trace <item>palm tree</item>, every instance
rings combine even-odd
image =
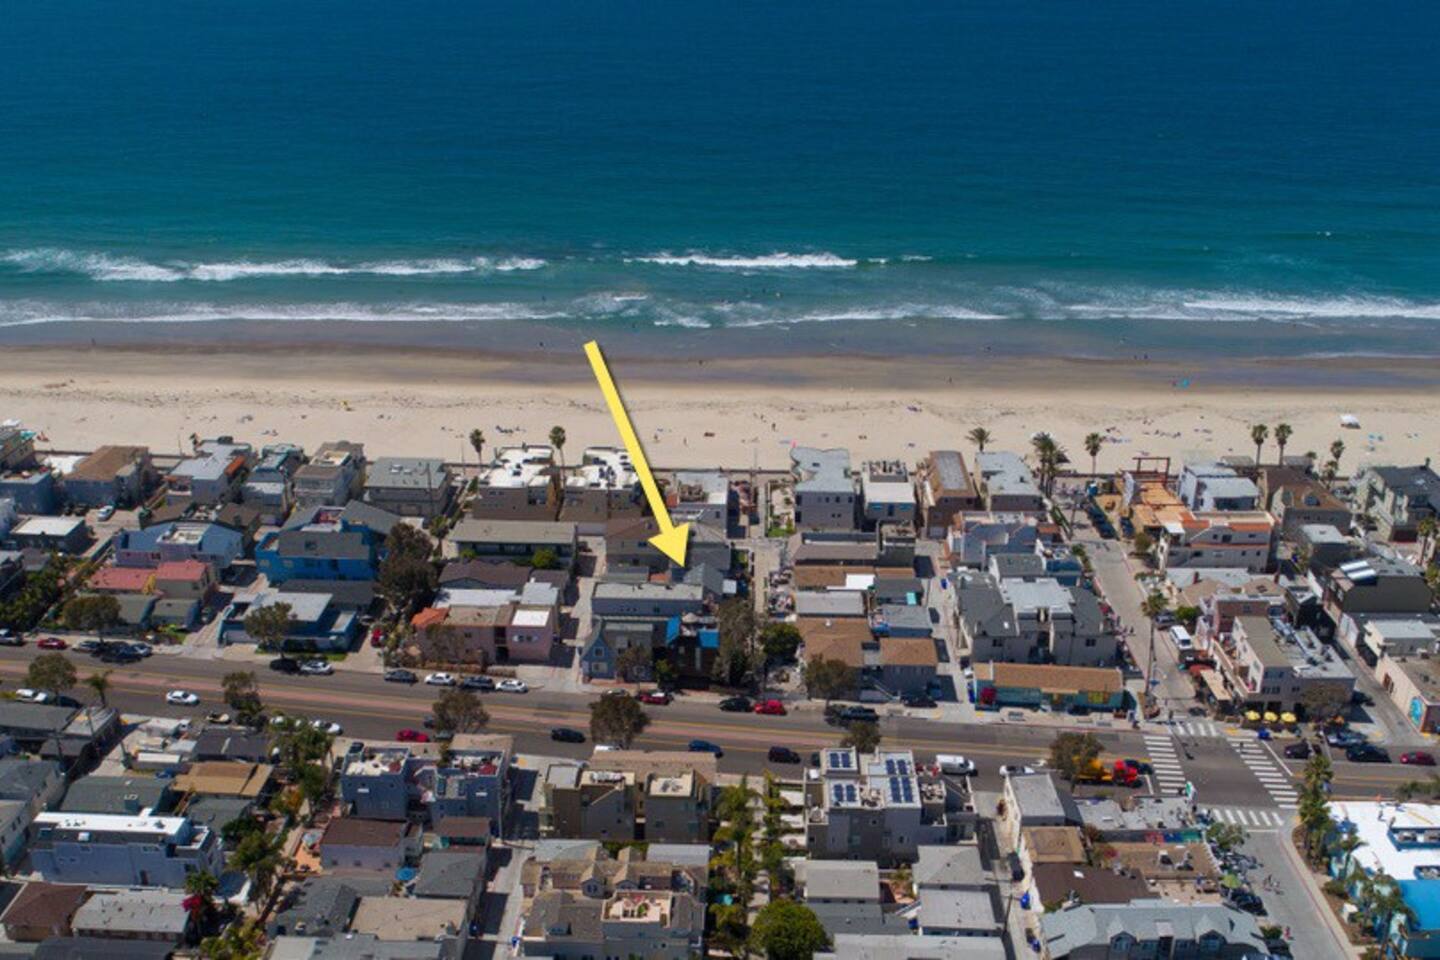
[[[1392,877],[1382,871],[1373,876],[1369,901],[1369,911],[1374,922],[1373,932],[1377,939],[1383,942],[1388,941],[1395,918],[1400,917],[1406,922],[1414,922],[1415,914],[1405,901],[1399,886]]]
[[[1105,439],[1103,435],[1096,432],[1091,432],[1084,438],[1083,445],[1092,462],[1092,468],[1091,472],[1093,476],[1098,473],[1097,462],[1098,454],[1102,448]]]
[[[967,437],[977,448],[979,453],[983,453],[987,444],[991,441],[992,437],[989,431],[983,427],[977,426],[968,433]]]
[[[485,440],[484,434],[480,429],[476,428],[471,431],[469,435],[469,441],[470,445],[475,451],[477,458],[477,462],[483,465],[483,448]]]
[[[1437,529],[1437,519],[1433,516],[1427,516],[1420,520],[1417,529],[1420,542],[1420,562],[1422,567],[1428,565],[1433,556]]]
[[[563,451],[566,441],[566,433],[563,427],[556,425],[551,428],[549,435],[549,439],[550,443],[560,457],[562,474],[565,468],[565,463],[563,455]]]
[[[1168,609],[1168,604],[1164,596],[1158,591],[1152,591],[1144,600],[1141,608],[1149,623],[1149,634],[1148,655],[1146,671],[1145,691],[1146,703],[1153,701],[1152,683],[1153,679],[1155,656],[1155,638],[1156,634],[1155,619],[1158,615]]]
[[[214,896],[219,886],[219,880],[209,871],[203,870],[185,876],[184,890],[188,895],[184,904],[194,921],[197,932],[204,931],[215,910]]]
[[[1354,853],[1361,847],[1366,845],[1364,840],[1360,838],[1358,832],[1351,830],[1344,833],[1340,840],[1335,844],[1336,850],[1342,857],[1340,870],[1338,871],[1340,876],[1348,876],[1350,872]]]
[[[107,695],[111,685],[109,679],[111,671],[107,670],[87,676],[83,682],[95,692],[103,709],[108,706]]]
[[[1280,465],[1284,465],[1284,454],[1285,448],[1293,432],[1292,427],[1287,423],[1282,422],[1274,427],[1274,437],[1279,451],[1277,461]]]
[[[1345,444],[1343,440],[1337,438],[1330,446],[1329,450],[1332,460],[1335,465],[1337,475],[1339,468],[1340,462],[1345,451]]]
[[[1257,467],[1260,465],[1263,446],[1269,435],[1269,428],[1263,424],[1254,424],[1250,430],[1250,437],[1256,448],[1255,462]]]
[[[1049,433],[1041,432],[1032,437],[1032,446],[1035,452],[1040,474],[1040,484],[1043,492],[1049,495],[1052,490],[1058,466],[1068,460],[1063,450]]]

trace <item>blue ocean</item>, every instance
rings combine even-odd
[[[123,324],[192,324],[197,331],[319,321],[411,323],[419,340],[432,323],[544,325],[665,337],[670,330],[761,330],[819,342],[823,325],[869,332],[870,342],[909,350],[913,331],[972,325],[997,342],[1103,353],[1120,338],[1141,336],[1157,349],[1215,342],[1219,322],[1247,326],[1266,350],[1434,353],[1440,309],[1440,5],[1411,3],[1077,2],[1073,0],[679,4],[545,0],[536,3],[220,0],[189,4],[56,0],[7,6],[0,28],[0,341],[22,329],[101,336]]]

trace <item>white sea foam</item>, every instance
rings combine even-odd
[[[794,315],[782,315],[754,318],[732,322],[728,326],[740,328],[750,328],[805,323],[883,321],[903,321],[927,319],[970,321],[993,321],[1006,319],[1001,315],[950,305],[926,305],[908,304],[888,308],[818,311]]]
[[[653,255],[626,258],[626,262],[633,262],[667,266],[694,266],[728,270],[832,269],[856,267],[859,261],[826,252],[814,253],[798,253],[776,252],[767,255],[749,256],[723,256],[696,252],[678,253],[662,252]]]
[[[197,303],[143,304],[119,309],[103,304],[66,305],[28,301],[0,305],[0,328],[30,326],[55,323],[145,323],[172,324],[238,321],[291,322],[320,321],[359,322],[448,322],[557,320],[567,318],[567,314],[514,303],[468,304],[400,304],[384,305],[340,303],[278,305],[267,304],[231,305]]]
[[[452,275],[538,270],[548,266],[547,260],[531,257],[487,257],[392,260],[346,264],[311,258],[299,258],[268,261],[237,260],[233,261],[195,262],[176,261],[157,263],[135,258],[48,248],[9,251],[0,257],[0,262],[10,263],[27,272],[76,273],[97,281],[142,282],[228,282],[252,279],[295,277],[326,277],[356,275],[399,276]]]

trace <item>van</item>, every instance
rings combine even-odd
[[[1180,624],[1175,624],[1169,628],[1170,637],[1175,646],[1179,649],[1189,649],[1193,644],[1193,639],[1190,633],[1186,627]]]
[[[943,774],[954,776],[970,776],[976,772],[975,764],[965,757],[960,755],[941,754],[936,757],[937,765]]]

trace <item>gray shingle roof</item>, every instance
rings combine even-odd
[[[478,883],[482,883],[487,861],[483,854],[464,851],[432,851],[421,859],[420,870],[415,882],[414,895],[418,897],[460,898],[468,899]]]
[[[1192,941],[1212,931],[1228,944],[1252,946],[1264,954],[1264,945],[1255,918],[1229,906],[1198,904],[1183,904],[1160,900],[1136,900],[1126,904],[1104,905],[1083,905],[1045,915],[1041,918],[1042,936],[1050,956],[1061,958],[1087,946],[1104,946],[1122,933],[1141,940],[1157,940],[1162,932],[1178,941]]]

